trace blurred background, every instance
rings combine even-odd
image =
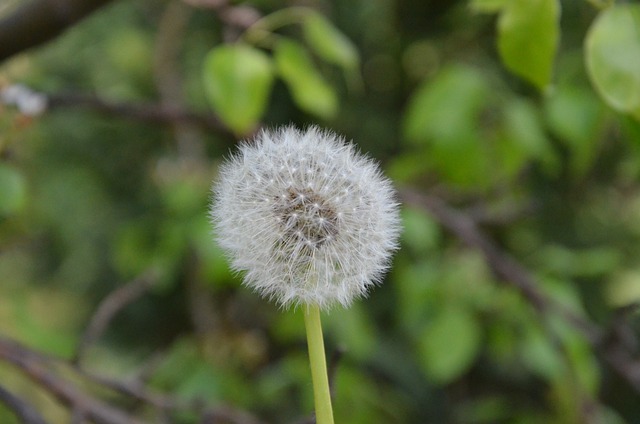
[[[117,422],[192,423],[309,423],[313,402],[301,311],[279,309],[242,286],[213,240],[207,213],[211,185],[220,163],[237,142],[262,126],[318,124],[340,132],[377,160],[398,188],[404,226],[402,246],[384,283],[350,309],[335,309],[323,315],[337,423],[640,423],[640,125],[632,115],[613,110],[594,87],[585,67],[584,38],[607,1],[533,1],[549,14],[551,27],[517,24],[515,32],[531,49],[515,49],[521,59],[498,41],[511,23],[528,17],[499,0],[353,0],[250,1],[200,0],[48,1],[5,0],[0,6],[0,396],[0,423],[30,422],[24,412],[38,413],[46,423]],[[64,32],[44,42],[28,41],[59,21]],[[18,37],[21,18],[32,25]]]

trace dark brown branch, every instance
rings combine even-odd
[[[198,401],[189,401],[179,400],[171,396],[162,394],[148,390],[144,385],[137,380],[130,382],[124,382],[93,374],[83,370],[75,369],[79,374],[91,381],[120,394],[146,403],[166,412],[179,410],[199,413],[202,417],[203,422],[223,422],[233,424],[265,424],[247,412],[223,405],[216,406],[215,408],[208,408]]]
[[[432,196],[409,189],[404,189],[400,194],[406,203],[425,209],[444,227],[453,233],[462,241],[470,247],[478,250],[484,255],[487,262],[496,274],[508,283],[517,287],[532,306],[541,313],[551,310],[558,312],[574,324],[590,341],[595,342],[601,338],[600,331],[592,324],[556,304],[539,290],[536,281],[529,271],[504,252],[488,237],[482,232],[475,221],[467,215],[451,207],[438,197]]]
[[[513,204],[499,210],[490,210],[484,205],[477,205],[463,211],[464,213],[475,222],[478,224],[496,226],[503,226],[507,224],[515,222],[533,214],[538,207],[534,202],[527,204]]]
[[[549,313],[557,314],[570,324],[584,336],[591,346],[609,365],[614,370],[633,387],[636,392],[640,393],[640,358],[634,356],[633,349],[629,342],[620,337],[614,332],[605,332],[597,325],[561,305],[541,291],[533,275],[515,259],[500,249],[498,245],[485,235],[473,219],[448,205],[442,199],[411,189],[403,189],[400,194],[404,202],[426,210],[442,225],[468,246],[481,252],[488,264],[497,276],[520,291],[525,299],[543,316]]]
[[[83,108],[108,115],[152,123],[168,124],[181,123],[191,123],[216,132],[225,136],[232,137],[230,133],[214,115],[199,113],[165,105],[161,105],[150,103],[132,103],[116,102],[89,95],[79,94],[52,94],[47,96],[49,108],[54,109],[68,107]]]
[[[83,414],[87,419],[98,424],[142,424],[143,422],[92,397],[80,388],[76,387],[53,372],[50,361],[44,356],[35,352],[16,342],[0,336],[0,359],[14,366],[27,376],[35,383],[55,396],[60,402],[73,410]]]
[[[34,0],[20,6],[8,16],[0,21],[0,62],[18,53],[46,42],[54,38],[71,26],[97,9],[109,3],[114,0]]]
[[[4,403],[10,410],[12,410],[21,423],[26,424],[48,424],[37,411],[30,405],[23,400],[1,386],[0,387],[0,402]]]
[[[209,422],[223,422],[233,424],[265,424],[247,412],[223,405],[210,407],[199,401],[188,401],[150,390],[138,379],[126,382],[95,374],[72,365],[65,360],[38,352],[0,335],[0,362],[10,363],[29,377],[36,384],[51,393],[63,404],[69,407],[74,415],[82,422],[88,421],[100,424],[143,424],[144,422],[129,416],[120,410],[105,404],[90,395],[88,391],[83,389],[77,384],[71,384],[60,375],[62,371],[74,373],[82,381],[89,383],[123,397],[139,401],[167,414],[178,411],[187,411],[201,416]]]

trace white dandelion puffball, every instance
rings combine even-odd
[[[273,131],[261,131],[254,140],[241,142],[237,153],[221,166],[219,181],[214,185],[211,215],[219,245],[227,252],[233,269],[244,272],[244,284],[284,306],[316,304],[321,308],[328,308],[338,303],[346,307],[356,298],[366,295],[369,288],[380,281],[389,266],[392,253],[397,249],[400,230],[399,208],[391,182],[382,175],[376,163],[356,151],[354,146],[335,134],[312,126],[303,132],[289,125]]]

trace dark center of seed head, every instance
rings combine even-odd
[[[316,194],[312,190],[290,188],[275,201],[275,211],[286,237],[303,243],[304,248],[318,248],[337,235],[337,213],[331,205],[327,204],[326,200]]]

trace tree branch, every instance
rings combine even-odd
[[[12,410],[17,418],[24,424],[48,424],[37,411],[30,405],[1,386],[0,387],[0,402],[4,403],[8,408]]]
[[[87,348],[101,336],[115,315],[122,309],[142,296],[155,282],[155,278],[151,272],[147,272],[129,283],[116,289],[103,299],[93,315],[80,339],[73,362],[78,365],[82,359]]]
[[[150,390],[143,384],[136,380],[130,382],[120,381],[88,372],[60,358],[52,357],[29,348],[13,340],[0,336],[0,361],[11,364],[27,376],[36,384],[53,395],[64,405],[68,407],[81,422],[88,421],[98,424],[143,424],[147,422],[129,415],[123,411],[105,403],[90,394],[79,382],[96,385],[122,397],[138,401],[153,407],[160,412],[170,413],[178,411],[189,412],[201,417],[201,422],[240,424],[266,424],[247,412],[224,405],[210,406],[198,400],[185,400]],[[0,386],[0,399],[13,408],[13,403],[23,413],[28,414],[26,404],[15,396],[6,401]],[[61,376],[62,372],[81,379],[71,383]],[[47,424],[34,418],[30,421],[23,421],[28,424]]]
[[[595,352],[599,354],[636,392],[640,393],[640,358],[635,357],[633,344],[620,337],[615,330],[605,331],[597,325],[568,309],[543,293],[538,287],[535,277],[515,259],[500,249],[498,245],[482,232],[477,223],[469,216],[449,206],[441,199],[418,191],[414,189],[404,188],[399,194],[406,203],[426,210],[445,228],[470,247],[479,250],[484,256],[486,261],[496,275],[520,291],[525,299],[543,316],[549,313],[554,313],[561,317],[582,334]]]
[[[100,98],[96,96],[80,94],[65,94],[60,93],[47,95],[48,107],[52,109],[67,107],[83,108],[108,115],[152,123],[170,124],[179,122],[196,124],[206,129],[231,137],[230,133],[213,114],[204,114],[166,105],[161,105],[150,103],[130,103],[116,102]]]
[[[76,387],[54,373],[51,369],[51,365],[47,358],[27,348],[16,342],[0,336],[0,359],[13,365],[37,384],[51,393],[63,404],[82,413],[88,419],[98,424],[142,424],[143,422],[128,415],[122,411],[112,407],[92,397],[80,388]]]
[[[20,6],[9,15],[0,21],[0,62],[18,53],[41,44],[56,37],[69,27],[99,8],[114,0],[34,0]]]

